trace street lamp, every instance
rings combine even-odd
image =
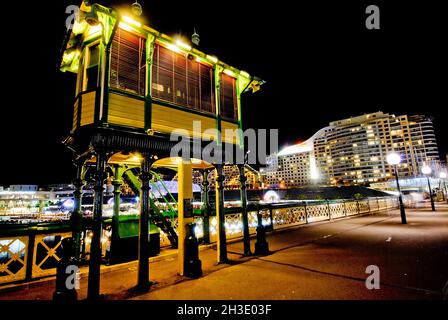
[[[446,172],[442,171],[439,173],[439,177],[443,182],[443,190],[442,190],[444,197],[448,204],[448,196],[447,189],[445,181],[447,177],[447,176]]]
[[[424,165],[421,170],[423,174],[427,177],[428,186],[429,190],[429,194],[431,202],[431,205],[432,211],[435,211],[435,207],[434,202],[432,195],[432,191],[430,183],[429,175],[432,173],[432,169],[429,166],[425,165]]]
[[[387,162],[388,164],[393,166],[394,168],[394,172],[396,179],[397,189],[399,194],[399,198],[400,212],[402,224],[406,224],[407,223],[406,218],[405,208],[403,204],[402,195],[400,188],[399,181],[397,166],[401,161],[401,156],[397,153],[394,152],[387,155]]]

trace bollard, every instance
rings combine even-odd
[[[197,239],[195,235],[194,229],[197,225],[194,223],[188,223],[186,231],[185,245],[184,268],[184,275],[188,277],[195,278],[202,276],[202,264],[199,258],[199,244]]]
[[[62,239],[61,245],[62,251],[62,259],[58,262],[56,270],[56,289],[53,295],[53,300],[58,301],[77,301],[77,291],[76,291],[79,287],[79,269],[77,265],[77,261],[75,257],[75,244],[74,239],[69,237]]]
[[[256,236],[257,240],[255,244],[255,254],[258,255],[265,255],[269,254],[269,246],[267,241],[266,240],[266,232],[265,228],[262,223],[262,216],[259,211],[257,214],[258,225],[256,231],[257,232]]]

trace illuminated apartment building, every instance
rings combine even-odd
[[[387,153],[394,151],[402,155],[402,162],[398,168],[401,177],[419,175],[421,164],[438,162],[439,158],[432,122],[429,118],[422,116],[409,116],[405,115],[397,116],[380,112],[345,119],[331,122],[328,127],[321,129],[311,138],[303,143],[285,148],[275,155],[271,155],[268,166],[262,172],[266,185],[282,187],[294,187],[307,185],[313,183],[332,185],[366,184],[389,179],[393,174],[393,169],[386,161]]]
[[[439,161],[439,155],[433,124],[431,118],[420,115],[413,116],[408,116],[410,132],[414,150],[414,160],[417,166],[421,167],[423,163],[429,164],[438,163]]]
[[[267,159],[267,167],[259,169],[264,182],[264,187],[279,188],[287,188],[308,185],[314,182],[319,182],[321,178],[317,169],[315,158],[314,144],[316,140],[324,136],[329,129],[328,127],[320,130],[308,140],[302,143],[285,148],[276,154],[270,155]]]

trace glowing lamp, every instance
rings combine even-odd
[[[181,52],[178,46],[174,44],[166,44],[166,48],[174,52],[179,53]]]
[[[401,156],[397,153],[391,153],[389,154],[388,154],[386,159],[388,164],[393,165],[398,165],[401,161]]]
[[[231,77],[235,77],[235,73],[232,71],[228,69],[226,69],[225,68],[224,73]]]
[[[66,199],[68,200],[64,201],[63,206],[65,208],[70,209],[74,207],[74,200],[70,199]]]
[[[251,76],[245,71],[240,71],[240,75],[246,78],[249,78]]]
[[[184,50],[191,51],[192,47],[189,45],[185,43],[180,40],[177,40],[176,42],[177,46],[183,48]]]
[[[424,175],[428,175],[432,173],[432,169],[428,166],[427,165],[423,166],[421,170]]]
[[[124,16],[123,15],[122,20],[128,24],[136,27],[141,28],[142,24],[139,22],[127,16]]]
[[[214,63],[217,63],[218,62],[218,58],[213,56],[208,55],[206,56],[207,60],[208,60]]]

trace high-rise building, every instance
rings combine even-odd
[[[309,139],[302,143],[285,148],[279,152],[271,155],[267,159],[267,165],[265,168],[261,168],[260,171],[264,181],[265,187],[284,188],[299,186],[308,185],[314,182],[318,182],[320,178],[316,162],[314,144],[316,140],[325,135],[325,134],[329,128],[327,127],[320,130]]]
[[[402,161],[398,168],[399,173],[402,177],[418,175],[423,164],[433,164],[438,162],[439,158],[432,120],[424,116],[412,116],[402,115],[398,116],[381,112],[378,112],[331,122],[328,127],[322,129],[304,143],[288,147],[269,157],[268,166],[261,171],[266,185],[282,187],[296,187],[314,183],[330,185],[353,184],[366,184],[389,179],[393,174],[393,168],[385,162],[387,154],[393,151],[401,155]]]
[[[428,117],[421,115],[408,116],[411,138],[413,144],[414,152],[414,160],[417,166],[420,167],[424,164],[422,163],[430,164],[439,161],[439,155],[432,119]]]

